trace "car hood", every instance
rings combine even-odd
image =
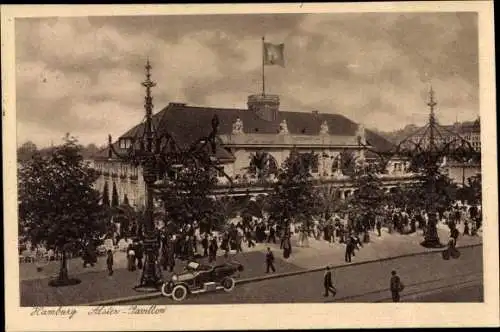
[[[183,273],[175,275],[177,276],[177,281],[184,281],[192,279],[197,275],[189,272],[185,273]]]

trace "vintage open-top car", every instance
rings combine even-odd
[[[188,294],[194,294],[223,289],[224,291],[229,292],[233,290],[235,285],[235,281],[232,277],[235,273],[243,271],[243,265],[238,262],[233,261],[213,266],[200,264],[196,262],[189,262],[182,273],[172,275],[171,279],[162,285],[161,290],[163,296],[170,297],[176,301],[181,301],[185,299]]]

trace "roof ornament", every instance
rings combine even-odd
[[[286,120],[284,119],[283,119],[280,124],[279,127],[279,133],[282,134],[287,134],[289,133]]]
[[[328,125],[326,119],[321,125],[320,130],[320,134],[324,135],[329,133],[329,130]]]
[[[356,134],[357,137],[359,142],[362,144],[366,144],[366,136],[365,127],[361,124],[359,124],[358,127]]]
[[[242,120],[238,117],[234,123],[233,124],[232,130],[232,134],[236,135],[245,133],[243,131],[243,124]]]

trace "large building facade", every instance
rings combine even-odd
[[[154,129],[158,133],[166,131],[180,144],[189,144],[209,132],[212,116],[217,115],[220,120],[218,142],[217,157],[226,174],[230,176],[234,185],[241,189],[231,192],[264,193],[271,187],[262,186],[262,182],[272,183],[275,179],[275,173],[294,149],[299,153],[313,153],[316,159],[312,174],[319,183],[328,183],[338,187],[342,198],[353,192],[352,184],[340,168],[342,158],[349,154],[358,161],[368,160],[373,157],[358,141],[379,150],[388,150],[393,146],[387,140],[355,123],[342,115],[314,111],[304,112],[280,111],[280,101],[278,95],[249,95],[246,109],[234,109],[190,106],[183,103],[171,103],[153,116]],[[114,182],[121,200],[126,194],[131,206],[142,206],[145,200],[145,186],[142,176],[142,169],[108,156],[107,151],[94,157],[94,167],[102,174],[96,184],[97,189],[103,188],[106,181],[110,189]],[[389,163],[387,173],[384,177],[387,187],[393,187],[404,181],[411,181],[412,175],[407,172],[408,163],[400,160],[394,160]],[[144,124],[139,124],[122,135],[113,143],[116,150],[125,151],[135,141],[143,136]],[[255,159],[263,158],[265,166],[268,170],[265,180],[258,176],[255,166]],[[218,174],[219,193],[224,193],[230,181],[224,176]]]

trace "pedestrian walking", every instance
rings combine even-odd
[[[381,235],[381,221],[379,218],[376,222],[376,227],[378,234],[379,238]]]
[[[207,257],[208,256],[208,252],[209,244],[208,234],[205,234],[205,235],[201,242],[203,249],[203,257]]]
[[[254,247],[255,245],[255,244],[252,239],[252,233],[250,229],[251,228],[247,228],[246,232],[246,236],[248,243],[248,248]]]
[[[216,256],[218,248],[217,240],[215,236],[211,239],[209,247],[209,263],[213,261],[216,261]]]
[[[271,225],[269,228],[269,233],[267,241],[267,243],[271,243],[269,242],[273,241],[271,242],[276,243],[276,232],[275,225]]]
[[[134,271],[136,270],[135,257],[135,249],[133,244],[132,243],[128,246],[127,250],[128,266],[128,270],[130,271]]]
[[[237,234],[236,232],[235,238],[236,248],[236,252],[238,253],[243,251],[242,246],[243,239],[242,235],[238,232]]]
[[[273,273],[274,272],[276,271],[274,265],[274,256],[270,248],[268,246],[266,256],[266,273],[270,273],[269,272],[271,269]]]
[[[466,220],[465,223],[464,228],[463,235],[470,235],[469,221]]]
[[[451,228],[450,233],[450,238],[453,239],[453,247],[455,247],[457,240],[459,236],[459,231],[455,225]]]
[[[184,244],[184,248],[186,259],[186,260],[191,261],[194,257],[194,250],[192,237],[188,235],[189,236],[186,236]]]
[[[324,275],[324,288],[325,292],[324,293],[324,297],[328,297],[328,296],[331,292],[333,297],[335,296],[337,291],[333,284],[332,275],[332,274],[328,265],[326,268],[326,271]]]
[[[229,253],[229,236],[226,234],[224,234],[221,245],[221,247],[224,251],[224,257],[227,258]]]
[[[113,270],[113,266],[114,262],[113,253],[111,249],[107,250],[107,257],[106,262],[108,271],[108,275],[111,276],[112,276],[114,271]]]
[[[390,286],[391,293],[393,302],[399,302],[400,300],[400,292],[404,290],[404,285],[401,281],[399,276],[398,276],[396,271],[393,270],[391,273]]]
[[[135,257],[137,261],[137,267],[138,269],[142,269],[143,267],[143,260],[144,252],[143,245],[142,241],[137,241],[135,245]]]
[[[346,246],[345,257],[345,261],[347,262],[351,262],[351,258],[354,250],[354,245],[352,237],[349,237],[347,240]]]

